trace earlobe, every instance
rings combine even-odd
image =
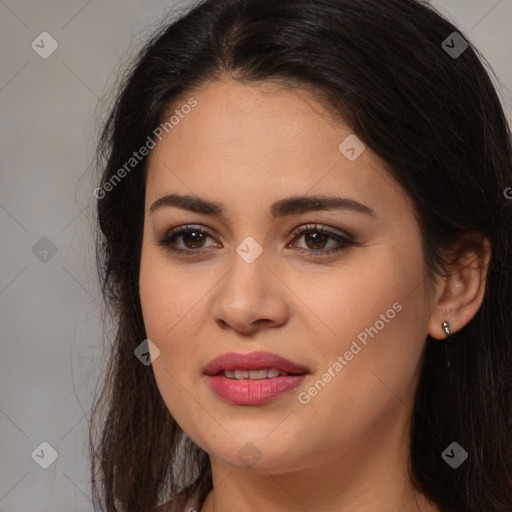
[[[470,249],[466,246],[464,250],[460,251],[456,261],[452,264],[450,275],[444,278],[439,284],[441,290],[434,304],[428,327],[428,332],[431,337],[437,340],[445,340],[452,334],[460,330],[471,321],[482,305],[486,287],[486,281],[491,253],[491,247],[487,238],[483,238],[478,245],[472,244]]]

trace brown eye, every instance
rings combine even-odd
[[[199,231],[188,231],[181,234],[184,245],[189,248],[199,248],[204,244],[205,234]]]
[[[177,228],[168,233],[163,239],[158,241],[159,244],[172,253],[178,254],[191,255],[203,252],[201,249],[205,248],[205,240],[208,238],[214,238],[214,234],[207,229],[193,226],[186,226]],[[182,245],[181,247],[176,247],[177,242],[181,239]]]
[[[356,244],[351,235],[344,235],[332,232],[320,227],[316,224],[309,226],[297,230],[293,233],[295,241],[303,237],[307,248],[297,248],[302,253],[303,253],[315,256],[324,256],[339,252],[346,249]],[[333,248],[325,249],[330,239],[339,243]]]
[[[313,256],[328,256],[346,249],[356,244],[351,235],[344,235],[327,230],[315,224],[298,230],[293,233],[294,241],[304,237],[306,248],[299,247],[295,249],[302,253]],[[208,238],[216,239],[214,233],[203,227],[191,226],[183,226],[172,230],[161,240],[157,241],[159,245],[163,246],[165,250],[177,255],[191,256],[205,252],[208,247],[205,243]],[[330,241],[337,242],[331,249],[328,245]],[[209,247],[219,247],[219,244],[214,244]],[[294,244],[291,244],[286,247],[294,248]]]
[[[323,249],[325,245],[328,241],[330,237],[327,234],[316,231],[317,232],[314,231],[304,234],[305,241],[308,248],[313,249]],[[307,243],[310,241],[311,245]]]

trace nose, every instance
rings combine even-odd
[[[233,258],[233,264],[230,270],[215,289],[217,294],[213,307],[213,315],[218,326],[222,329],[232,329],[244,335],[248,335],[262,328],[272,328],[284,325],[288,319],[289,305],[287,301],[288,289],[279,276],[268,264],[264,251],[257,259],[250,263],[246,261],[235,252]]]

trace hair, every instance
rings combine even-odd
[[[457,242],[480,251],[475,235],[487,238],[492,249],[482,306],[468,324],[453,334],[450,343],[434,343],[428,335],[422,355],[422,367],[411,418],[411,448],[408,468],[413,487],[446,512],[510,512],[512,506],[512,253],[511,249],[512,203],[505,192],[512,184],[512,153],[510,129],[494,85],[491,68],[465,35],[426,2],[407,0],[206,0],[193,5],[188,12],[157,30],[141,51],[123,80],[117,98],[102,131],[97,157],[103,188],[166,119],[170,111],[198,89],[226,77],[247,85],[271,82],[310,91],[384,161],[389,172],[411,198],[420,230],[425,266],[429,280],[448,275],[450,262],[445,251]],[[110,359],[103,385],[93,405],[93,418],[102,424],[98,437],[90,423],[90,445],[94,507],[105,511],[150,512],[182,491],[188,496],[195,491],[201,503],[213,486],[209,458],[181,429],[162,400],[151,368],[134,357],[134,350],[146,337],[138,286],[148,157],[144,158],[106,193],[97,196],[97,263],[105,304],[114,319]],[[469,453],[467,461],[453,470],[440,455],[455,440]],[[459,57],[448,54],[442,43],[455,31],[462,35],[469,46]]]

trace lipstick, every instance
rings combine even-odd
[[[296,388],[302,383],[309,372],[308,368],[278,355],[267,352],[256,351],[248,353],[230,353],[224,354],[210,361],[204,370],[210,389],[221,398],[230,403],[238,405],[260,405],[266,403],[283,394]]]

